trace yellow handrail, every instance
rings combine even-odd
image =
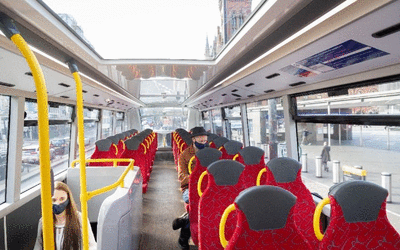
[[[116,158],[104,158],[102,159],[85,159],[85,165],[86,163],[99,162],[113,162],[113,166],[116,167],[118,162],[131,162],[133,160],[134,162],[134,159],[130,159]],[[76,163],[80,162],[80,159],[75,159],[71,164],[71,168],[74,168],[76,164]]]
[[[191,166],[193,161],[195,158],[195,156],[192,156],[188,164],[188,171],[190,175],[192,172]]]
[[[39,150],[40,169],[41,191],[42,216],[43,230],[43,243],[44,249],[54,249],[53,220],[52,211],[51,178],[50,173],[51,169],[50,160],[49,130],[48,109],[48,101],[47,90],[43,73],[38,62],[36,57],[20,34],[13,34],[10,38],[15,45],[17,46],[21,53],[25,58],[31,70],[34,80],[37,94],[38,116],[38,139],[40,151]],[[7,20],[11,22],[11,18]]]
[[[235,210],[235,206],[236,205],[232,204],[227,207],[222,215],[220,222],[219,229],[219,234],[220,242],[224,249],[228,244],[228,242],[225,237],[225,227],[227,219],[230,213]]]
[[[115,148],[115,155],[118,155],[118,149],[117,145],[113,144],[112,144]]]
[[[320,216],[322,212],[324,206],[330,203],[330,201],[329,197],[325,197],[317,206],[314,213],[313,220],[313,224],[314,232],[316,236],[319,241],[323,241],[322,240],[324,236],[321,232],[320,227]]]
[[[236,161],[236,160],[239,156],[239,154],[236,154],[233,158],[234,161]]]
[[[202,181],[205,175],[207,175],[207,171],[205,171],[200,175],[197,185],[197,189],[199,197],[201,197],[203,193],[201,190]]]
[[[256,184],[258,186],[262,185],[260,184],[262,175],[262,174],[268,171],[266,170],[268,169],[264,168],[261,170],[260,171],[257,177]]]
[[[186,143],[182,143],[180,146],[180,150],[181,154],[183,151],[183,147],[185,144]]]
[[[222,146],[217,149],[220,151],[223,149],[223,146]]]
[[[144,149],[144,154],[148,153],[147,152],[147,149],[144,143],[139,144],[142,145]]]

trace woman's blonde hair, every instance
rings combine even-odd
[[[68,250],[72,249],[75,250],[79,250],[82,244],[81,235],[81,223],[79,218],[80,216],[77,209],[76,204],[72,195],[71,191],[68,186],[64,183],[56,180],[55,184],[54,189],[66,192],[69,200],[69,204],[67,206],[65,210],[66,214],[66,220],[64,230],[64,239],[62,247],[63,250]],[[56,218],[53,213],[53,220],[54,222],[53,227],[54,235],[55,236],[55,224]],[[55,241],[56,237],[54,237]]]

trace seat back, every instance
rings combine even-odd
[[[313,215],[316,207],[312,197],[311,193],[303,183],[301,177],[301,164],[297,161],[293,159],[285,157],[281,157],[273,159],[267,163],[267,178],[266,184],[280,187],[290,192],[295,195],[297,199],[294,211],[294,219],[297,226],[306,238],[314,249],[318,249],[319,242],[314,233],[313,232]]]
[[[239,153],[239,151],[243,148],[243,144],[242,143],[238,141],[230,140],[223,145],[223,149],[221,150],[223,159],[233,159],[235,155]]]
[[[230,140],[224,137],[217,137],[219,138],[215,138],[213,141],[213,146],[210,147],[215,147],[217,149],[221,149],[221,147],[223,147],[225,143],[229,141]]]
[[[296,227],[294,222],[293,215],[294,208],[296,201],[296,197],[289,192],[279,187],[271,186],[258,186],[249,188],[241,192],[235,200],[235,204],[237,220],[237,224],[233,235],[229,241],[226,249],[234,249],[238,250],[245,249],[283,249],[310,250],[312,249],[306,240]]]
[[[197,246],[198,242],[197,238],[198,234],[198,229],[197,225],[198,217],[198,203],[200,198],[197,191],[197,185],[200,175],[205,171],[206,171],[208,166],[212,163],[220,159],[222,155],[220,151],[214,148],[205,148],[198,151],[195,156],[195,166],[190,175],[189,180],[189,216],[192,240]],[[202,190],[204,190],[207,186],[207,177],[203,179]]]
[[[245,182],[248,188],[256,185],[256,182],[258,174],[261,170],[265,168],[264,154],[263,150],[257,147],[251,146],[247,147],[245,147],[239,151],[239,155],[237,160],[246,166],[245,171]]]
[[[245,188],[241,174],[244,172],[244,165],[236,161],[230,160],[219,160],[207,166],[208,184],[206,189],[202,195],[199,202],[199,216],[198,220],[199,238],[199,248],[204,250],[208,249],[212,250],[223,249],[218,236],[218,227],[222,215],[226,207],[233,203],[235,199]],[[230,216],[227,223],[226,232],[228,236],[232,235],[236,224],[236,219],[234,216]]]
[[[373,183],[364,181],[347,181],[332,187],[328,194],[331,206],[331,212],[330,223],[320,244],[320,249],[356,249],[360,250],[373,249],[400,249],[400,236],[387,219],[386,210],[386,199],[388,194],[387,190]]]
[[[141,175],[136,167],[133,171],[129,171],[124,182],[124,187],[118,187],[113,194],[106,198],[101,205],[98,217],[97,234],[97,249],[101,250],[112,249],[122,249],[126,250],[135,249],[139,249],[139,245],[141,236],[142,220],[142,200]]]
[[[108,139],[103,139],[95,142],[95,150],[91,156],[91,159],[108,159],[115,158],[115,154],[116,150],[112,145],[112,141]],[[112,166],[112,162],[103,163],[99,162],[94,162],[87,164],[90,166]]]

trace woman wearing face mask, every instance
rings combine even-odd
[[[55,250],[78,250],[82,249],[82,238],[81,240],[82,222],[81,213],[77,209],[69,187],[65,183],[56,181],[54,189],[54,194],[52,198],[53,204],[54,239]],[[39,250],[43,249],[42,219],[39,219],[38,232],[34,250]],[[89,250],[97,250],[97,245],[93,233],[89,226]]]

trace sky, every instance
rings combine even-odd
[[[218,0],[99,0],[43,0],[56,13],[71,14],[83,30],[85,36],[103,58],[110,59],[133,58],[154,59],[204,59],[204,54],[207,34],[211,45],[221,21],[218,4]]]

